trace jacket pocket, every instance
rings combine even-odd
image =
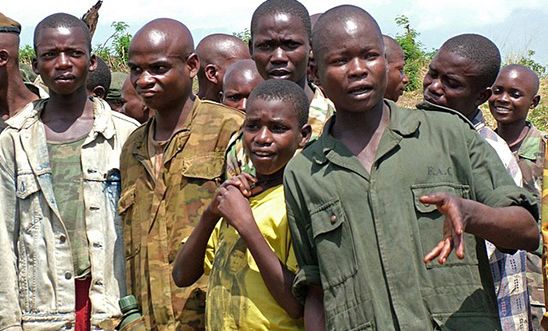
[[[184,160],[182,171],[182,176],[189,178],[196,178],[200,179],[213,180],[221,177],[224,169],[224,155],[221,153],[210,152],[205,154],[188,157]]]
[[[427,184],[416,184],[411,186],[411,190],[413,194],[414,204],[420,235],[420,243],[422,247],[422,256],[435,247],[443,237],[443,226],[445,215],[438,211],[436,205],[429,205],[423,203],[419,200],[421,196],[437,193],[449,193],[468,200],[470,189],[468,185],[449,183],[429,183]],[[470,244],[476,239],[473,235],[465,233],[465,248],[466,252],[463,260],[458,259],[454,253],[450,254],[445,264],[431,263],[427,265],[427,269],[431,269],[462,265],[477,265],[478,261],[476,253]]]
[[[118,202],[118,214],[123,215],[134,205],[135,201],[135,185],[133,185],[123,192],[122,193]]]
[[[37,180],[33,173],[27,174],[19,174],[17,177],[17,186],[16,195],[19,200],[20,207],[18,209],[20,213],[21,225],[22,229],[27,232],[33,231],[33,229],[37,229],[36,225],[43,219],[43,212],[40,203],[41,198],[45,201],[43,198],[38,195],[41,190]]]
[[[27,199],[31,195],[36,192],[40,190],[37,180],[33,174],[21,174],[17,176],[17,187],[16,196],[20,199]]]
[[[357,273],[357,262],[353,237],[350,224],[347,220],[338,199],[325,203],[311,213],[311,228],[316,248],[322,283],[325,286],[335,286],[342,283]]]

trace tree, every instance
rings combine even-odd
[[[405,56],[405,63],[404,70],[409,79],[409,83],[406,88],[407,91],[414,91],[422,88],[423,71],[430,58],[423,49],[423,45],[418,41],[419,33],[411,27],[410,21],[408,17],[404,15],[400,15],[394,19],[397,25],[403,28],[403,33],[397,34],[395,38],[402,48]]]

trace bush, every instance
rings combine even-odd
[[[127,72],[128,70],[127,64],[128,58],[128,51],[132,36],[127,31],[129,25],[124,22],[113,22],[110,26],[114,28],[115,32],[104,41],[102,45],[97,45],[94,51],[95,54],[103,59],[110,67],[112,71],[118,71]]]

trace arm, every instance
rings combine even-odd
[[[325,320],[323,300],[323,290],[321,286],[315,285],[310,285],[308,291],[305,303],[304,312],[304,323],[306,331],[318,331],[325,330]]]
[[[464,258],[464,231],[489,241],[498,247],[509,249],[515,249],[534,250],[538,247],[539,237],[538,229],[533,216],[525,208],[517,206],[494,208],[476,201],[461,198],[445,193],[439,193],[421,197],[420,201],[427,204],[435,204],[440,212],[446,216],[444,223],[443,238],[437,246],[424,257],[425,264],[437,257],[440,264],[444,264],[451,251],[455,248],[457,257]]]
[[[193,284],[204,274],[204,259],[208,241],[216,225],[221,217],[213,211],[210,205],[202,215],[198,224],[191,234],[187,241],[183,245],[178,252],[173,266],[172,275],[175,284],[180,287],[185,287]]]
[[[245,241],[259,269],[266,286],[276,301],[288,314],[291,318],[301,318],[303,311],[303,307],[291,293],[291,288],[294,276],[280,261],[267,242],[261,233],[252,214],[248,201],[239,189],[233,186],[231,186],[221,193],[221,197],[219,205],[219,210],[223,216],[236,230]]]
[[[4,330],[22,330],[21,323],[21,310],[19,304],[17,266],[17,257],[15,251],[18,239],[18,223],[16,189],[13,142],[9,139],[7,135],[2,135],[0,142],[0,204],[2,211],[0,214],[0,264],[2,267],[2,276],[0,279],[0,329]]]

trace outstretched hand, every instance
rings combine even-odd
[[[435,193],[430,195],[420,197],[420,201],[425,204],[434,204],[440,212],[445,215],[443,230],[443,239],[430,252],[425,255],[423,260],[426,264],[437,258],[440,264],[445,264],[450,253],[456,248],[456,256],[460,259],[464,259],[464,230],[466,229],[467,219],[464,215],[466,215],[464,203],[464,199],[455,196],[447,193]]]
[[[222,216],[219,210],[218,206],[221,199],[222,194],[227,192],[226,189],[230,186],[237,188],[244,197],[248,198],[253,195],[257,193],[254,192],[261,189],[255,185],[256,181],[254,177],[249,174],[245,173],[241,173],[241,174],[233,177],[223,182],[217,190],[208,208],[209,212],[217,216]]]

